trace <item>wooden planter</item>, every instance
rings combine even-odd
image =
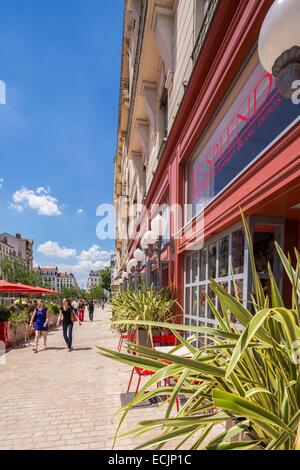
[[[147,347],[152,348],[152,344],[151,339],[149,332],[149,330],[146,330],[138,328],[136,331],[136,337],[135,335],[136,340],[136,344],[138,345]],[[162,331],[163,330],[157,329],[152,329],[152,336],[157,336],[161,335]]]

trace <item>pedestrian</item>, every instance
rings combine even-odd
[[[78,318],[74,311],[70,299],[64,299],[62,309],[61,307],[60,313],[57,324],[58,326],[62,320],[63,332],[63,336],[67,346],[69,352],[71,352],[73,348],[72,349],[73,335],[73,323],[78,320]],[[79,322],[80,326],[82,324]]]
[[[33,350],[36,354],[38,351],[39,336],[43,335],[44,349],[48,348],[47,347],[47,335],[49,323],[48,310],[45,306],[44,302],[42,300],[38,300],[37,305],[35,309],[31,318],[30,325],[31,329],[33,326],[35,330],[35,345]]]
[[[90,321],[93,321],[94,313],[94,304],[93,300],[91,300],[88,302],[88,306],[89,316]]]
[[[79,304],[77,300],[76,299],[72,302],[72,306],[76,315],[77,315]]]
[[[84,322],[85,308],[84,301],[82,300],[79,301],[78,310],[78,317],[80,322]]]
[[[105,306],[105,302],[103,299],[102,304],[102,309],[103,311]]]

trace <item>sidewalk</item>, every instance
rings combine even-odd
[[[113,436],[119,418],[113,416],[120,406],[120,393],[126,392],[130,371],[130,367],[109,360],[97,354],[97,345],[115,349],[118,341],[118,335],[110,332],[109,312],[97,309],[94,323],[86,321],[81,327],[76,324],[74,330],[74,351],[69,353],[65,348],[61,329],[49,332],[47,352],[42,350],[35,355],[30,347],[11,350],[6,356],[6,365],[0,365],[0,415],[1,419],[0,436],[0,449],[111,449]],[[133,428],[142,420],[160,416],[163,412],[157,408],[135,409],[129,416],[123,429],[125,431]],[[131,449],[135,447],[131,439],[118,442],[117,449]]]

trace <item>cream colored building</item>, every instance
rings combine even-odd
[[[14,236],[7,233],[0,233],[0,241],[1,241],[11,246],[15,252],[17,257],[21,259],[24,262],[27,269],[32,270],[33,266],[33,240],[23,238],[19,233]]]
[[[44,285],[51,289],[56,291],[60,291],[64,288],[79,288],[75,276],[72,274],[59,272],[58,267],[38,267],[33,269],[33,271],[41,275],[44,282]]]
[[[128,246],[141,217],[141,207],[149,190],[161,156],[167,142],[168,136],[178,112],[197,57],[217,4],[217,0],[125,0],[125,8],[120,101],[117,155],[115,161],[114,203],[117,215],[116,254],[114,268],[116,278],[126,260]]]
[[[101,279],[101,271],[92,271],[94,270],[90,271],[87,283],[87,291],[90,291],[91,288],[98,285],[100,283]]]
[[[24,265],[25,267],[25,263],[21,258],[17,257],[16,252],[14,248],[8,244],[6,240],[4,241],[0,240],[0,263],[1,263],[3,259],[7,258],[11,259],[15,259],[21,261]],[[2,279],[2,275],[1,268],[0,266],[0,279]]]

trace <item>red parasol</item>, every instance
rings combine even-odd
[[[18,283],[16,284],[5,281],[1,280],[3,281],[0,281],[0,293],[15,293],[31,295],[35,294],[56,295],[60,294],[59,292],[53,291],[49,289],[44,288],[35,286],[29,286],[24,284]]]

